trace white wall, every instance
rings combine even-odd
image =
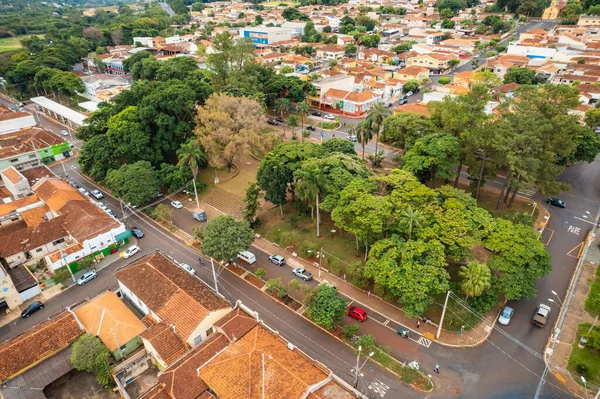
[[[552,58],[556,54],[557,50],[552,48],[539,47],[529,46],[524,46],[512,44],[508,45],[507,54],[511,54],[525,56],[539,56],[548,58]]]
[[[187,342],[190,346],[194,346],[194,342],[197,336],[201,336],[203,342],[207,337],[207,330],[214,326],[215,323],[227,314],[232,310],[229,306],[227,308],[212,312],[207,315],[190,335],[187,340]]]
[[[0,121],[0,134],[3,134],[11,132],[18,131],[25,128],[32,127],[38,125],[33,115],[30,114],[26,116]]]

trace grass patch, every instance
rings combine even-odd
[[[24,35],[20,36],[4,38],[0,38],[0,53],[18,50],[22,48],[21,41],[22,40],[35,35]]]
[[[573,345],[571,354],[568,362],[567,369],[572,373],[576,375],[584,376],[588,382],[597,386],[600,385],[600,352],[590,347],[579,348],[578,344],[579,342],[580,335],[579,332]],[[579,331],[587,331],[591,325],[590,323],[583,323],[578,326]],[[576,378],[575,380],[579,382],[580,380]]]
[[[528,212],[530,215],[533,209],[533,204],[518,197],[513,201],[513,205],[511,209],[506,208],[507,204],[502,204],[501,209],[496,210],[496,208],[499,192],[488,188],[484,186],[480,190],[478,205],[486,210],[496,217],[511,216],[518,212]],[[462,181],[459,182],[459,187],[465,191],[470,192],[468,184]],[[534,215],[534,221],[536,214]]]
[[[480,319],[460,305],[455,300],[449,299],[446,313],[444,317],[443,330],[460,332],[461,326],[464,326],[465,331],[479,325]],[[424,316],[439,324],[446,295],[446,293],[442,293],[434,297],[434,303],[427,308],[423,315]]]
[[[584,308],[590,315],[595,316],[600,315],[600,278],[597,277],[600,276],[600,268],[596,268],[596,279],[592,282],[591,287],[586,299],[585,303]]]
[[[336,121],[330,122],[318,122],[317,125],[318,127],[329,130],[333,130],[337,129],[340,125],[340,123],[337,119]]]

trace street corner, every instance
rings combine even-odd
[[[542,242],[545,246],[549,245],[552,239],[554,234],[554,230],[548,228],[544,228],[546,229],[541,230],[539,238],[540,242]]]

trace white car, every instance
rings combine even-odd
[[[123,253],[123,258],[127,259],[131,257],[137,253],[141,250],[137,245],[134,245],[130,247]]]
[[[332,114],[327,114],[323,116],[324,119],[333,120],[335,119],[335,116]]]
[[[90,194],[88,190],[82,187],[78,189],[79,192],[86,196],[89,196]]]
[[[414,93],[412,91],[408,91],[410,92],[406,93],[406,96],[409,97],[413,95]]]
[[[99,200],[104,198],[103,194],[98,190],[93,190],[92,189],[91,194],[95,199]]]
[[[69,132],[66,130],[61,130],[61,134],[64,136],[69,136]]]
[[[181,202],[179,201],[172,201],[171,204],[174,208],[179,209],[183,208],[183,206]]]
[[[346,138],[352,142],[357,142],[357,136],[355,135],[351,135]]]
[[[196,275],[196,272],[190,265],[183,263],[179,265],[189,273],[193,275]]]

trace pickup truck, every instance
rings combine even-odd
[[[551,310],[549,306],[544,304],[540,304],[537,308],[536,312],[533,317],[532,323],[536,326],[541,328],[545,326],[546,323]]]

